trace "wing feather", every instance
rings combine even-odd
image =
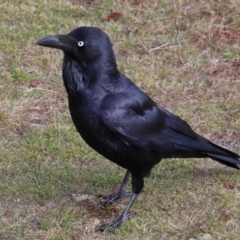
[[[172,150],[173,144],[166,138],[161,137],[161,130],[164,125],[166,118],[166,113],[160,110],[156,104],[149,97],[144,94],[139,94],[136,96],[126,92],[117,92],[119,93],[111,94],[107,95],[103,100],[101,104],[101,117],[105,125],[115,132],[117,136],[127,144],[134,145],[139,148],[146,150],[154,149],[159,151],[166,152]]]

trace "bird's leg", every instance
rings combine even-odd
[[[120,225],[131,217],[130,213],[129,215],[128,213],[131,208],[133,205],[138,195],[141,191],[143,188],[144,184],[144,180],[142,176],[136,175],[138,176],[134,175],[131,171],[132,181],[132,191],[133,193],[131,198],[127,206],[123,212],[112,222],[107,224],[103,224],[97,231],[104,231],[105,229],[112,228],[114,229],[120,227]]]
[[[128,181],[130,175],[130,171],[129,173],[128,169],[124,177],[123,181],[120,186],[120,187],[116,193],[107,197],[106,196],[106,200],[99,202],[98,205],[100,207],[104,207],[108,204],[110,203],[110,204],[116,201],[118,201],[122,199],[126,194],[127,196],[127,193],[125,193],[124,189]]]
[[[128,214],[129,211],[133,205],[138,195],[139,194],[134,193],[133,194],[126,208],[113,222],[101,225],[99,229],[95,230],[97,231],[101,231],[102,233],[105,229],[112,228],[116,228],[120,227],[120,225],[131,217],[130,214]]]

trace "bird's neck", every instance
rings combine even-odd
[[[101,61],[97,61],[90,64],[80,64],[74,59],[67,57],[69,56],[64,56],[63,66],[63,70],[62,74],[65,87],[68,94],[73,95],[81,95],[81,93],[85,93],[88,88],[92,90],[98,88],[98,91],[112,91],[112,89],[118,80],[119,78],[119,72],[116,64],[115,59],[102,59]]]

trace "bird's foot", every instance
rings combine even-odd
[[[126,221],[132,217],[134,215],[132,214],[122,214],[117,217],[119,218],[116,218],[113,222],[104,224],[99,227],[96,231],[96,232],[100,231],[98,232],[104,232],[106,230],[115,229],[120,227],[122,223]]]
[[[104,207],[108,204],[112,204],[114,202],[122,200],[125,197],[130,196],[133,194],[130,192],[118,191],[116,194],[108,196],[109,197],[104,197],[105,200],[104,201],[100,201],[97,205],[99,207]]]

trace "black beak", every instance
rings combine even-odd
[[[48,36],[41,39],[36,42],[36,44],[42,46],[47,47],[60,49],[67,52],[72,52],[74,48],[75,45],[77,45],[77,41],[72,37],[68,34],[64,35],[58,35]]]

